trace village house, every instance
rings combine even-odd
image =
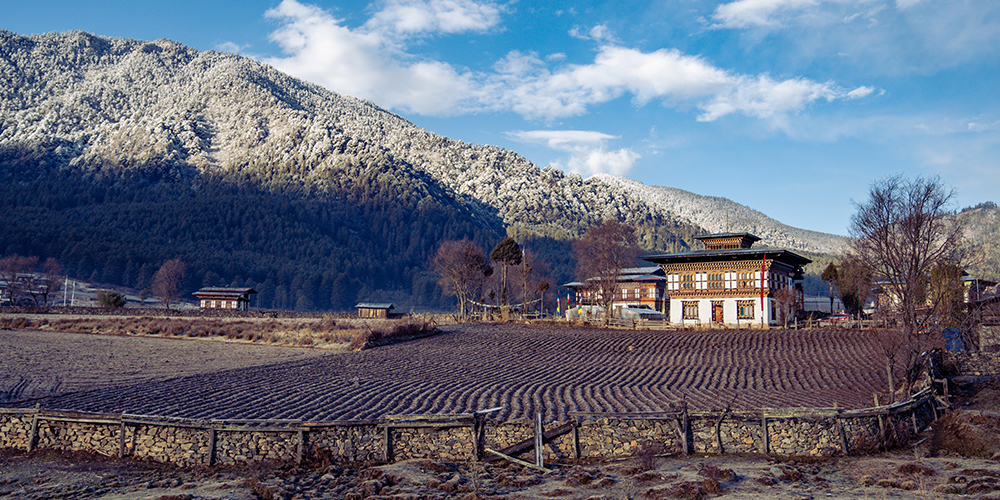
[[[750,248],[761,238],[748,233],[722,233],[697,237],[705,246],[704,250],[679,253],[646,255],[642,259],[659,265],[665,276],[670,322],[683,325],[712,324],[744,326],[781,324],[781,300],[792,302],[784,309],[801,310],[803,295],[801,285],[803,266],[812,261],[787,250]],[[794,293],[777,293],[786,289]]]
[[[359,303],[356,306],[359,318],[376,318],[383,319],[387,318],[391,315],[390,311],[395,307],[390,303]]]
[[[666,288],[666,281],[665,274],[659,266],[647,266],[643,267],[627,268],[622,270],[619,277],[619,291],[613,302],[613,308],[618,309],[625,309],[648,310],[652,313],[666,314],[666,308],[668,304],[665,292]],[[575,294],[577,304],[589,307],[600,303],[601,293],[593,283],[592,279],[587,282],[574,282],[568,283],[562,286],[572,289]]]
[[[225,309],[245,311],[250,310],[250,295],[259,293],[252,288],[205,287],[193,293],[200,301],[200,309]]]

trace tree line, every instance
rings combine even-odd
[[[373,175],[359,176],[343,189],[331,194],[303,193],[257,187],[252,182],[236,182],[230,178],[197,177],[178,181],[147,175],[103,175],[37,170],[28,178],[10,169],[0,174],[0,206],[6,218],[0,229],[0,256],[29,255],[58,260],[66,274],[87,281],[150,291],[155,273],[165,261],[177,258],[189,266],[181,284],[182,298],[204,286],[247,286],[259,290],[257,307],[302,310],[347,310],[362,300],[391,300],[402,306],[442,307],[448,304],[427,265],[439,240],[466,237],[480,242],[494,239],[503,230],[499,222],[471,218],[467,210],[423,193],[412,179]]]

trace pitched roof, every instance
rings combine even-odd
[[[813,261],[789,251],[776,249],[730,249],[726,250],[706,250],[667,254],[652,254],[640,256],[643,260],[659,264],[678,263],[695,263],[717,261],[736,261],[770,259],[796,266],[802,266]]]
[[[240,287],[204,287],[193,293],[193,295],[198,296],[204,295],[207,296],[239,296],[258,293],[252,288]]]

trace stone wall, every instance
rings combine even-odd
[[[136,425],[127,425],[125,437],[126,446],[125,455],[160,462],[167,462],[185,466],[204,465],[209,464],[210,452],[210,434],[206,429],[175,425],[162,425],[138,424]],[[118,452],[117,446],[115,452],[116,456]]]
[[[28,445],[31,425],[33,415],[29,413],[13,412],[0,413],[0,449],[20,449],[24,450],[28,449]]]
[[[995,352],[971,351],[948,351],[943,354],[943,359],[945,370],[956,375],[975,375],[979,376],[988,375],[1000,375],[1000,353]]]
[[[267,460],[293,461],[314,456],[341,462],[383,461],[388,453],[390,459],[431,458],[448,461],[475,460],[475,429],[468,419],[439,423],[407,423],[396,420],[333,423],[259,422],[255,425],[229,425],[220,421],[189,421],[168,418],[158,422],[134,421],[115,415],[0,409],[0,447],[25,450],[36,448],[87,450],[110,456],[120,455],[188,466],[222,463],[247,463]],[[906,403],[858,411],[824,410],[774,410],[762,412],[714,412],[670,413],[642,416],[631,415],[577,416],[575,423],[549,423],[544,426],[546,433],[561,432],[544,443],[543,457],[546,462],[564,462],[579,458],[620,458],[637,456],[643,450],[681,453],[686,448],[691,453],[766,453],[785,456],[824,456],[872,451],[887,443],[902,442],[937,418],[933,394],[929,391]],[[509,450],[515,445],[534,441],[534,424],[525,421],[495,422],[486,420],[480,449],[489,448],[531,460],[535,451],[529,446],[520,451]],[[687,436],[679,434],[687,422]]]
[[[306,436],[307,450],[320,450],[331,459],[344,462],[354,462],[377,461],[383,459],[384,447],[383,433],[376,423],[364,422],[353,424],[322,426],[312,427]]]
[[[269,460],[270,461],[296,461],[299,451],[299,434],[298,430],[283,432],[267,432],[248,430],[217,430],[214,463],[242,463]],[[206,456],[203,461],[208,461]]]
[[[472,443],[474,438],[471,427],[445,427],[441,428],[425,427],[418,428],[391,428],[392,458],[396,460],[402,460],[416,458],[432,458],[447,461],[469,461],[474,459]]]
[[[636,455],[645,444],[658,446],[665,452],[681,450],[680,438],[671,420],[645,419],[616,419],[608,417],[582,420],[578,432],[579,436],[581,457],[623,457]]]

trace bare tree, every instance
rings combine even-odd
[[[581,239],[574,242],[573,249],[577,261],[579,278],[595,290],[599,302],[604,310],[604,324],[608,325],[612,316],[612,306],[620,288],[620,278],[623,269],[634,266],[639,254],[639,250],[634,229],[614,220],[609,220],[598,224],[590,228]]]
[[[531,250],[524,249],[521,265],[515,268],[515,281],[520,297],[522,314],[528,310],[529,303],[533,303],[535,294],[541,292],[548,288],[548,283],[543,277],[547,275],[549,267],[547,263],[539,259]],[[543,282],[545,286],[543,290]]]
[[[919,376],[923,363],[921,353],[933,340],[926,321],[933,314],[937,304],[928,303],[926,299],[930,271],[939,264],[956,260],[963,229],[960,221],[948,210],[955,191],[947,190],[939,178],[918,178],[912,181],[899,175],[873,182],[867,202],[856,204],[857,211],[852,219],[848,255],[864,266],[892,298],[900,323],[901,346],[898,355],[903,364],[906,376],[904,389],[908,392]]]
[[[39,257],[26,257],[15,254],[0,259],[0,281],[4,282],[3,288],[0,292],[4,294],[10,305],[16,305],[19,299],[30,290],[30,280],[26,274],[33,272]]]
[[[509,319],[509,301],[507,281],[509,267],[520,265],[523,257],[522,249],[513,238],[508,236],[499,242],[490,253],[490,257],[493,262],[497,264],[499,271],[499,298],[502,317],[504,321]]]
[[[788,328],[788,319],[794,315],[797,303],[797,294],[793,287],[787,286],[775,291],[773,295],[778,307],[779,318],[783,323],[784,328]]]
[[[831,314],[834,313],[834,285],[838,277],[838,270],[836,265],[832,262],[830,262],[821,275],[821,279],[828,282],[830,288],[829,292],[830,306],[830,310]]]
[[[852,257],[845,257],[837,271],[835,281],[838,290],[847,313],[857,317],[862,310],[872,290],[873,281],[869,268]]]
[[[464,320],[468,318],[470,310],[469,305],[477,297],[483,286],[485,279],[493,273],[493,269],[490,265],[482,249],[468,239],[458,240],[451,240],[442,242],[431,262],[431,266],[440,278],[439,284],[458,298],[459,317]]]
[[[58,292],[62,287],[62,270],[61,266],[55,258],[49,257],[41,264],[41,273],[35,273],[31,274],[29,280],[28,292],[34,301],[36,306],[40,305],[39,300],[42,306],[47,306],[50,295]]]
[[[152,285],[152,293],[163,301],[169,310],[170,304],[179,300],[182,287],[182,283],[187,267],[183,261],[177,258],[166,261],[154,275]]]

